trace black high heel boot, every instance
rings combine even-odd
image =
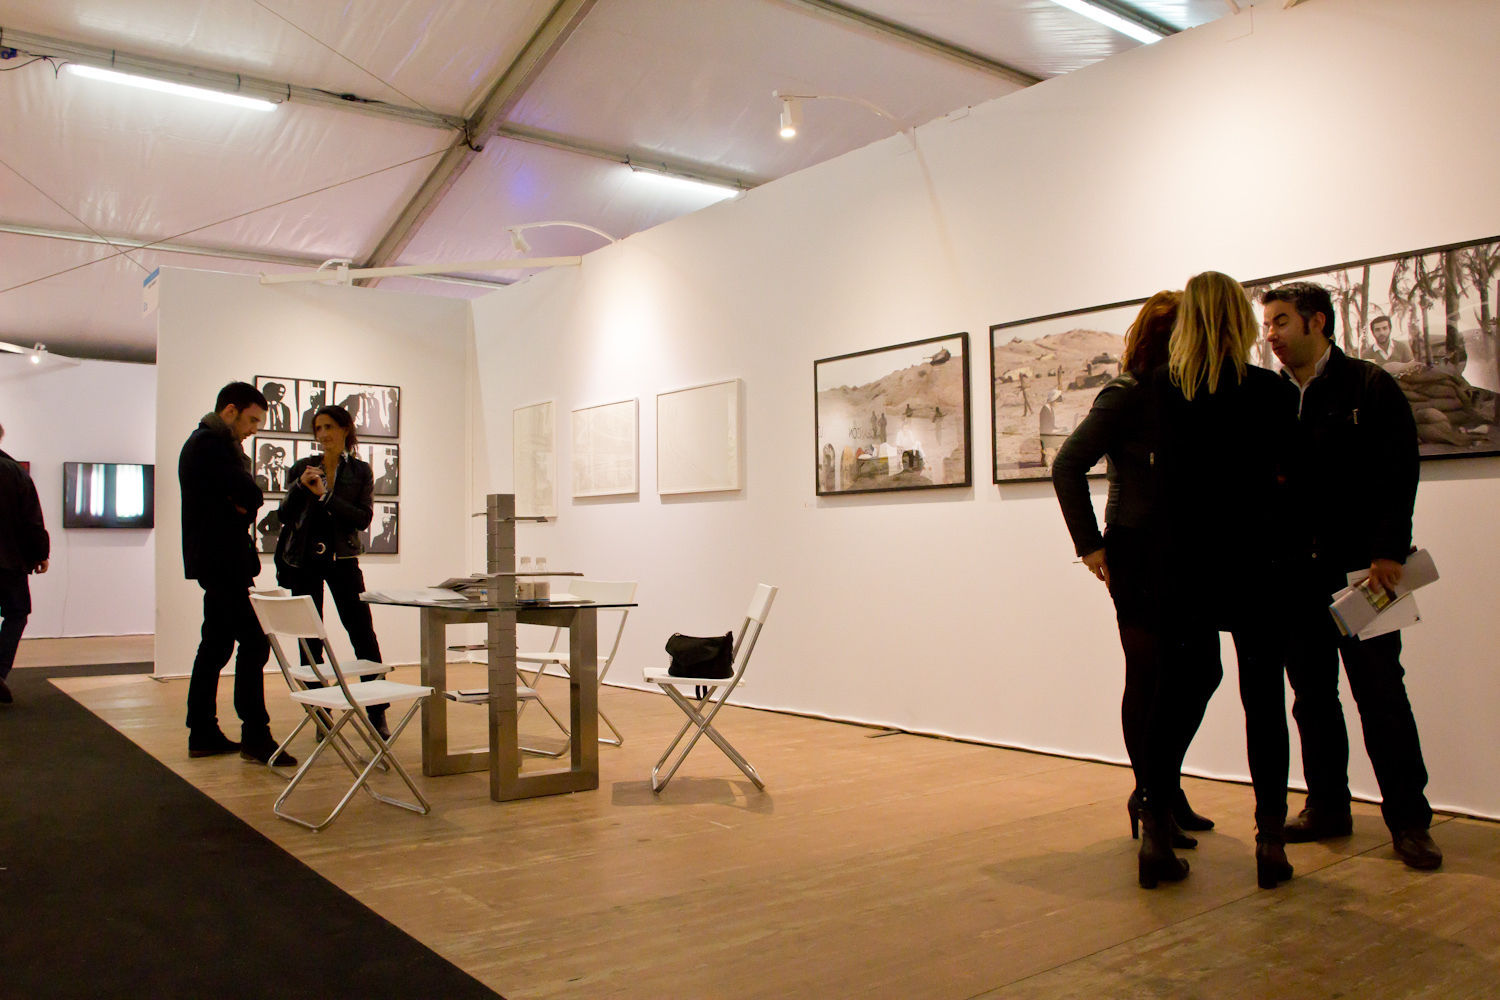
[[[1284,844],[1278,841],[1265,841],[1257,838],[1255,854],[1258,886],[1263,889],[1275,889],[1279,883],[1292,879],[1294,873],[1293,868],[1286,856]]]
[[[1127,800],[1127,810],[1130,822],[1132,839],[1139,839],[1139,826],[1142,807],[1143,793],[1140,789],[1136,789]],[[1173,848],[1192,849],[1198,847],[1198,840],[1184,833],[1175,819],[1169,816],[1169,824],[1171,828],[1171,840]]]
[[[1189,863],[1176,857],[1171,845],[1171,821],[1169,811],[1155,806],[1148,797],[1143,796],[1140,805],[1139,817],[1142,829],[1141,844],[1138,857],[1138,877],[1141,888],[1153,889],[1162,881],[1179,881],[1185,878],[1189,871]]]
[[[1213,829],[1215,824],[1212,820],[1197,813],[1192,809],[1187,800],[1184,792],[1179,789],[1172,810],[1172,815],[1175,823],[1181,830],[1200,831],[1205,831]]]

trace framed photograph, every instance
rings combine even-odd
[[[310,443],[293,438],[259,433],[249,438],[249,452],[252,462],[252,472],[263,493],[285,493],[289,486],[287,474],[297,455],[297,445]]]
[[[336,381],[333,386],[332,402],[347,409],[353,419],[356,432],[362,437],[399,437],[400,415],[400,387]]]
[[[360,533],[366,552],[370,554],[394,554],[399,552],[399,503],[392,501],[377,501],[374,505],[374,512],[371,525]]]
[[[327,380],[320,380],[267,376],[255,376],[254,384],[267,398],[269,406],[263,431],[277,433],[312,433],[313,413],[326,402]]]
[[[310,440],[297,439],[294,455],[294,461],[317,457],[322,455],[322,449],[318,442]]]
[[[733,379],[665,392],[657,395],[657,488],[660,495],[739,490],[741,486],[741,380]]]
[[[1051,478],[1051,464],[1059,447],[1088,412],[1101,387],[1118,375],[1126,331],[1145,299],[991,326],[991,422],[993,437],[994,483]],[[1103,473],[1103,462],[1093,471]]]
[[[273,502],[265,505],[261,510],[255,526],[255,534],[257,551],[264,554],[270,554],[275,552],[281,529],[281,522],[279,516],[279,503]]]
[[[1500,379],[1500,236],[1483,239],[1246,281],[1244,286],[1258,316],[1262,291],[1293,280],[1314,282],[1328,288],[1335,308],[1335,342],[1347,354],[1379,364],[1397,380],[1413,410],[1423,460],[1500,454],[1500,430],[1496,410]],[[1125,333],[1144,299],[991,326],[992,426],[995,443],[994,482],[1049,478],[1056,449],[1087,413],[1100,387],[1117,374]],[[1251,362],[1274,370],[1279,365],[1263,337],[1253,347]]]
[[[557,512],[556,501],[556,472],[554,403],[548,401],[513,410],[513,484],[516,500],[516,515],[527,517],[555,517]]]
[[[631,399],[572,410],[572,495],[576,498],[637,494],[639,490],[638,471],[638,400]]]
[[[357,456],[370,465],[374,475],[374,496],[399,496],[399,443],[360,444],[356,446]]]
[[[972,486],[967,332],[815,360],[815,491],[817,496],[967,486]]]
[[[1496,412],[1500,389],[1500,315],[1500,236],[1483,240],[1432,248],[1244,283],[1259,316],[1259,295],[1265,290],[1292,280],[1316,282],[1330,291],[1335,311],[1335,342],[1346,354],[1379,364],[1396,379],[1413,410],[1423,460],[1500,455],[1500,428]],[[1264,339],[1258,341],[1251,360],[1274,369],[1277,361]]]

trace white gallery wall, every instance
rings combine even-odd
[[[160,282],[157,361],[156,450],[161,462],[157,498],[156,565],[156,674],[164,676],[188,674],[198,644],[202,589],[183,578],[176,462],[183,444],[225,383],[268,375],[343,381],[400,387],[400,553],[360,557],[368,588],[411,588],[433,584],[469,566],[471,472],[472,336],[467,302],[371,289],[300,284],[262,287],[256,277],[164,268]],[[417,611],[377,607],[374,620],[386,662],[409,663],[418,661]],[[337,654],[353,655],[330,600],[325,602]],[[271,556],[265,555],[257,587],[275,587]]]
[[[51,542],[49,571],[30,578],[33,607],[25,638],[151,633],[154,627],[154,529],[63,529],[62,524],[64,462],[154,463],[156,369],[148,365],[95,361],[66,365],[53,361],[33,366],[22,356],[0,354],[0,423],[6,430],[0,447],[19,460],[29,461]]]
[[[1087,757],[1123,761],[1118,704],[1122,667],[1108,594],[1075,560],[1049,484],[991,484],[987,330],[991,324],[1145,296],[1209,267],[1254,278],[1500,234],[1500,194],[1491,168],[1500,146],[1491,106],[1500,78],[1491,43],[1500,33],[1500,6],[1483,0],[1319,0],[1287,10],[1270,3],[878,143],[589,255],[580,269],[548,273],[472,304],[493,486],[511,489],[510,420],[514,407],[551,399],[558,409],[559,519],[520,528],[518,551],[600,578],[641,580],[639,600],[611,681],[635,684],[673,631],[706,634],[737,626],[754,583],[783,588],[738,701]],[[1500,817],[1500,768],[1493,736],[1500,700],[1491,609],[1499,537],[1500,459],[1424,463],[1415,538],[1433,552],[1445,578],[1422,600],[1425,622],[1408,634],[1406,664],[1437,806]],[[963,330],[971,334],[975,486],[950,490],[829,498],[814,497],[813,360]],[[662,498],[655,491],[655,393],[732,376],[744,380],[746,486],[738,492]],[[640,496],[575,502],[568,497],[570,410],[636,396],[641,400]],[[1243,729],[1229,652],[1226,677],[1187,763],[1199,774],[1244,777]],[[1378,794],[1367,763],[1356,749],[1352,776],[1358,794]]]

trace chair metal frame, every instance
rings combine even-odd
[[[556,627],[549,648],[545,651],[517,652],[518,676],[527,687],[534,691],[548,667],[555,665],[567,676],[571,676],[568,663],[569,655],[562,638],[565,629]],[[575,596],[600,603],[633,603],[638,582],[633,581],[597,581],[578,579],[570,582],[568,591]],[[597,676],[599,687],[603,686],[604,680],[619,650],[630,608],[620,608],[620,617],[609,653],[599,663]],[[623,735],[600,707],[598,717],[613,734],[613,738],[602,736],[598,737],[598,743],[618,747],[623,745]],[[562,729],[567,730],[538,695],[536,700]],[[535,670],[528,679],[520,668],[521,662],[535,665]]]
[[[313,637],[323,641],[326,663],[332,673],[330,686],[292,691],[291,698],[304,708],[304,717],[293,734],[314,719],[328,724],[327,732],[291,778],[272,808],[277,816],[317,832],[334,822],[361,788],[378,801],[424,815],[432,808],[391,748],[420,709],[424,699],[432,694],[433,688],[384,680],[350,682],[329,643],[324,627],[310,596],[295,597],[251,594],[252,605],[285,677],[293,676],[279,637],[296,638],[300,644]],[[355,779],[332,811],[320,822],[309,821],[282,808],[323,752],[331,747]],[[382,738],[367,719],[364,709],[367,705],[409,699],[413,703],[393,728],[389,740]],[[406,784],[415,802],[380,794],[367,785],[371,774],[385,762]],[[351,724],[373,753],[368,763],[356,755],[340,731]]]
[[[761,790],[765,784],[754,768],[713,725],[714,719],[742,679],[759,636],[779,588],[760,583],[756,588],[734,646],[734,668],[730,678],[705,678],[670,675],[666,667],[648,668],[643,672],[645,681],[659,686],[686,715],[687,720],[654,766],[651,775],[652,791],[658,793],[665,788],[700,738],[705,735]],[[690,728],[695,730],[663,777],[661,771]],[[702,697],[689,698],[680,687],[694,687],[707,689]]]

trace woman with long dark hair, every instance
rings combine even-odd
[[[1143,380],[1167,360],[1168,346],[1182,296],[1178,291],[1160,291],[1147,300],[1128,329],[1120,361],[1120,375],[1105,385],[1095,398],[1091,410],[1058,451],[1051,476],[1076,553],[1087,568],[1108,587],[1114,606],[1126,666],[1121,711],[1124,741],[1136,782],[1127,804],[1133,838],[1138,835],[1138,820],[1145,781],[1147,735],[1162,665],[1162,543],[1157,494]],[[1201,673],[1191,699],[1184,699],[1185,710],[1170,720],[1178,770],[1223,672],[1219,670]],[[1180,831],[1212,829],[1213,822],[1192,810],[1179,786],[1170,804],[1176,847],[1195,847],[1197,842]],[[1100,533],[1087,482],[1087,473],[1102,458],[1107,462],[1108,490],[1104,534]]]
[[[1148,387],[1162,514],[1166,621],[1162,675],[1147,737],[1143,829],[1138,868],[1142,888],[1186,877],[1189,866],[1171,850],[1171,807],[1180,788],[1180,761],[1172,722],[1201,712],[1196,700],[1208,676],[1219,673],[1219,631],[1232,633],[1246,724],[1248,759],[1255,799],[1257,881],[1268,889],[1293,876],[1283,845],[1289,751],[1282,647],[1266,604],[1275,589],[1278,554],[1287,542],[1285,474],[1296,426],[1298,392],[1288,381],[1247,361],[1260,329],[1244,288],[1225,274],[1209,271],[1192,277],[1186,287],[1170,343],[1168,363],[1151,374]]]
[[[374,475],[369,465],[355,455],[357,438],[351,414],[339,405],[319,407],[313,418],[313,431],[323,452],[297,461],[288,472],[289,490],[278,511],[283,525],[276,555],[278,581],[295,595],[311,595],[321,617],[325,584],[332,595],[339,618],[349,636],[356,658],[379,662],[381,656],[369,606],[359,599],[365,588],[358,557],[364,551],[359,535],[372,521]],[[366,711],[372,726],[384,737],[389,738],[384,705],[374,705]],[[321,661],[321,642],[309,641],[314,657]]]

